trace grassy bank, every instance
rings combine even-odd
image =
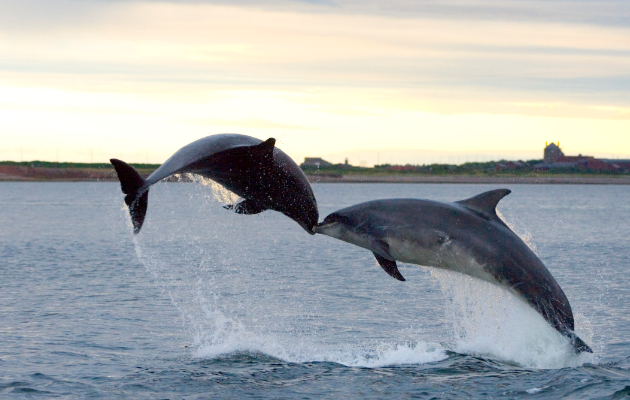
[[[388,164],[380,165],[370,168],[347,165],[340,165],[321,167],[302,166],[303,171],[308,175],[334,178],[335,177],[352,177],[361,176],[402,178],[407,177],[450,177],[454,176],[473,177],[518,177],[537,178],[549,176],[560,177],[630,177],[630,172],[618,171],[601,171],[587,170],[583,168],[557,168],[543,171],[534,169],[534,165],[539,164],[543,160],[530,160],[517,164],[504,160],[493,162],[475,162],[458,165],[438,164],[415,166],[414,165],[394,166]]]

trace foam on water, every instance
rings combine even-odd
[[[215,317],[221,322],[217,324],[219,330],[214,332],[206,339],[205,343],[200,345],[193,355],[199,358],[218,358],[222,356],[240,353],[262,353],[289,362],[334,362],[345,366],[375,368],[394,365],[422,364],[439,361],[447,358],[445,349],[437,344],[422,342],[411,344],[398,344],[382,343],[377,346],[366,344],[354,344],[350,346],[338,347],[323,347],[317,344],[294,340],[298,338],[287,338],[283,340],[277,337],[253,334],[243,324],[231,320],[217,311]]]

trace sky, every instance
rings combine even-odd
[[[0,0],[0,160],[30,160],[104,162],[113,157],[130,162],[162,163],[179,148],[208,134],[239,133],[264,139],[275,137],[279,147],[300,163],[304,157],[322,157],[330,161],[358,165],[480,161],[495,159],[540,159],[545,142],[558,142],[567,155],[586,154],[609,158],[630,158],[630,3],[626,0],[491,0],[321,0],[305,1],[271,0],[250,1]]]

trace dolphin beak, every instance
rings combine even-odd
[[[301,227],[310,234],[314,236],[317,232],[317,225],[315,225],[309,226],[308,224],[301,221],[298,221],[296,220]]]
[[[309,209],[305,210],[306,207],[304,207],[298,204],[293,207],[289,207],[281,210],[277,210],[296,222],[306,231],[311,235],[316,235],[316,227],[319,215],[316,207]]]

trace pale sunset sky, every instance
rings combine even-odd
[[[179,148],[210,133],[241,133],[264,139],[275,136],[278,146],[300,163],[305,156],[319,156],[337,163],[348,157],[351,164],[461,162],[495,158],[522,159],[541,158],[545,141],[559,142],[567,155],[582,153],[602,157],[630,158],[630,1],[478,0],[390,0],[256,1],[0,0],[0,160],[30,160],[104,162],[115,156],[129,162],[161,163]]]

